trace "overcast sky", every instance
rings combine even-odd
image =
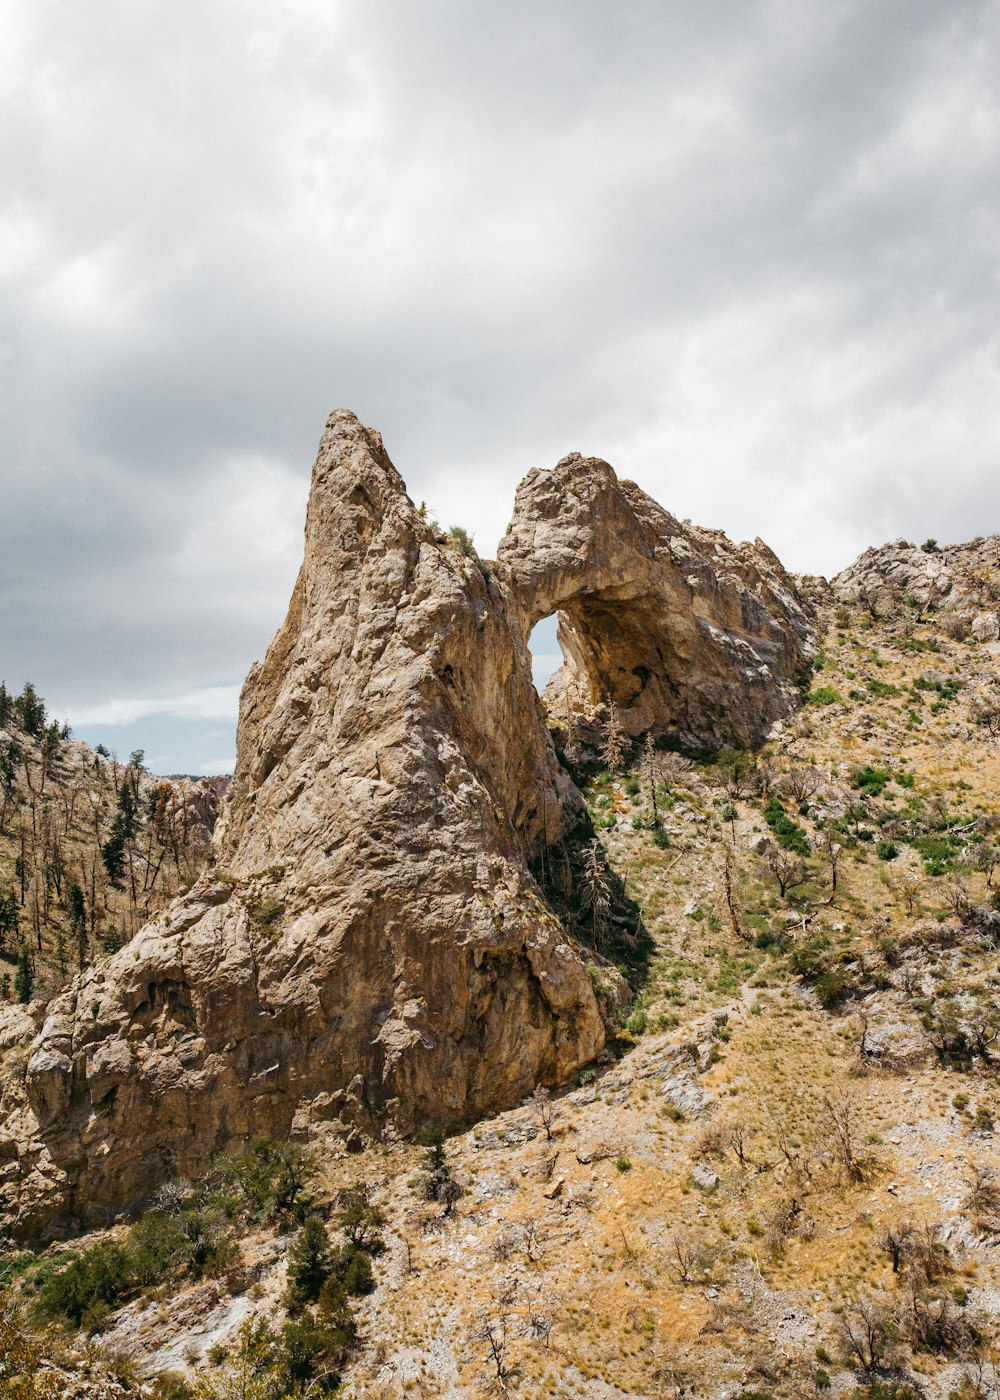
[[[139,745],[160,771],[228,768],[238,684],[282,617],[297,567],[309,471],[327,411],[345,405],[378,429],[413,495],[493,552],[521,475],[572,450],[604,456],[674,512],[742,538],[762,535],[794,570],[835,573],[868,544],[899,536],[952,541],[999,530],[1000,0],[440,0],[169,0],[0,0],[0,370],[3,493],[0,502],[0,678],[17,687],[28,677],[79,733],[125,752]]]

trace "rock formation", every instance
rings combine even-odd
[[[314,467],[303,563],[285,622],[242,689],[236,770],[210,871],[118,954],[90,969],[51,1006],[26,1068],[27,1100],[15,1114],[19,1190],[7,1213],[51,1232],[132,1208],[170,1174],[199,1172],[216,1152],[257,1135],[408,1132],[425,1120],[450,1128],[517,1101],[537,1083],[563,1081],[603,1049],[606,1029],[585,964],[529,873],[530,856],[580,819],[581,799],[556,758],[532,682],[526,642],[533,620],[559,608],[571,661],[595,699],[618,698],[633,729],[679,726],[702,740],[752,742],[795,702],[791,679],[808,657],[807,623],[778,562],[762,544],[733,548],[723,536],[679,524],[603,462],[573,457],[525,481],[496,566],[483,564],[459,537],[444,536],[413,506],[376,433],[344,410],[330,416]]]
[[[957,637],[973,636],[978,642],[989,643],[1000,640],[1000,536],[993,535],[963,544],[939,548],[931,542],[921,548],[901,540],[868,549],[832,582],[835,595],[845,601],[863,604],[878,619],[898,618],[908,612],[913,619],[927,621],[936,617]]]
[[[565,660],[546,697],[553,709],[615,701],[625,726],[634,736],[655,727],[678,732],[694,744],[754,746],[763,740],[771,723],[796,705],[795,683],[808,652],[809,621],[796,597],[793,584],[773,553],[761,541],[734,546],[723,533],[680,523],[633,483],[619,481],[609,463],[572,453],[550,471],[533,470],[518,488],[513,518],[498,551],[498,564],[508,578],[523,637],[542,618],[558,612],[559,640]]]

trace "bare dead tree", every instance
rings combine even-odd
[[[750,941],[750,936],[743,919],[742,901],[740,891],[739,869],[734,843],[724,841],[723,884],[724,896],[731,927],[734,934],[744,941]]]
[[[838,887],[838,868],[843,849],[833,830],[828,827],[821,831],[819,844],[820,850],[825,857],[829,868],[831,889],[829,902],[833,903],[836,898]]]
[[[877,1238],[876,1242],[880,1250],[889,1256],[894,1274],[900,1273],[905,1253],[910,1241],[917,1231],[913,1222],[906,1220],[900,1220],[886,1225]]]
[[[857,1364],[869,1374],[890,1363],[895,1351],[895,1341],[897,1334],[896,1319],[888,1300],[875,1296],[862,1299],[842,1314],[839,1320],[841,1339],[847,1359]]]
[[[973,1165],[971,1176],[967,1180],[967,1188],[962,1207],[969,1213],[978,1230],[993,1233],[1000,1229],[1000,1186],[991,1167],[985,1163],[980,1162]]]
[[[693,1235],[683,1230],[675,1230],[669,1237],[667,1243],[670,1262],[669,1266],[679,1283],[692,1283],[698,1265],[701,1251],[700,1241]]]
[[[536,1121],[545,1133],[546,1141],[551,1141],[553,1136],[553,1128],[556,1116],[556,1103],[552,1100],[551,1092],[546,1086],[538,1085],[532,1093],[532,1111]]]
[[[495,1392],[507,1393],[510,1373],[510,1353],[512,1338],[513,1315],[509,1306],[502,1305],[494,1309],[487,1310],[480,1314],[472,1333],[473,1340],[485,1344],[486,1350],[485,1358],[490,1387]]]
[[[606,871],[603,851],[599,839],[595,838],[587,845],[583,868],[583,886],[581,902],[585,910],[589,911],[594,945],[601,947],[611,905],[611,890]]]
[[[621,770],[626,756],[631,746],[629,738],[621,722],[619,709],[612,699],[607,703],[601,725],[600,754],[601,758],[611,773],[616,774]]]
[[[829,1139],[832,1152],[849,1181],[860,1184],[865,1178],[869,1163],[859,1144],[860,1129],[858,1109],[854,1101],[846,1096],[837,1101],[826,1094],[822,1101],[830,1130]]]
[[[750,1131],[744,1122],[738,1120],[728,1124],[728,1134],[729,1146],[740,1165],[744,1169],[750,1169],[754,1165],[750,1155]]]
[[[812,767],[803,769],[797,768],[790,769],[781,780],[781,788],[798,803],[805,803],[816,793],[822,783],[822,774]]]
[[[804,882],[808,873],[805,866],[795,854],[772,843],[768,843],[763,852],[765,864],[779,886],[780,898],[784,899],[788,890]]]
[[[651,815],[654,826],[659,826],[659,815],[657,799],[657,784],[659,776],[659,767],[658,758],[651,731],[646,734],[643,745],[642,762],[642,775],[646,784]]]
[[[946,884],[944,892],[947,905],[956,919],[963,923],[967,920],[972,911],[972,903],[966,883],[959,877],[955,877]]]

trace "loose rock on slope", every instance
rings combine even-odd
[[[285,622],[242,690],[236,773],[217,841],[217,867],[113,958],[89,970],[53,1004],[27,1066],[27,1097],[17,1116],[19,1228],[55,1230],[106,1218],[140,1203],[166,1176],[203,1170],[214,1153],[256,1135],[307,1132],[325,1124],[340,1132],[409,1131],[426,1119],[450,1128],[517,1101],[538,1081],[563,1081],[600,1051],[606,1034],[590,978],[528,871],[529,856],[578,820],[581,798],[558,765],[533,685],[525,642],[533,617],[564,607],[593,686],[615,695],[621,671],[647,666],[632,726],[683,724],[706,739],[757,737],[795,702],[787,680],[808,656],[807,624],[779,564],[762,545],[737,551],[721,536],[680,526],[604,463],[574,458],[525,482],[495,570],[448,541],[414,508],[377,435],[342,410],[329,418],[313,473],[304,561]],[[567,515],[553,509],[549,491],[566,487],[578,499]]]

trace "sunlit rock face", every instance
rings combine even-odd
[[[552,471],[532,471],[517,491],[514,516],[498,552],[498,564],[507,577],[525,636],[539,619],[557,612],[564,666],[552,679],[545,698],[556,711],[614,700],[630,733],[639,734],[653,727],[678,731],[696,743],[753,745],[760,742],[770,725],[798,704],[796,684],[808,662],[810,621],[778,559],[761,541],[733,545],[724,534],[679,522],[631,482],[619,481],[609,463],[575,454],[564,458]]]
[[[596,700],[617,699],[634,733],[651,726],[679,728],[706,741],[754,742],[795,700],[791,678],[807,657],[808,625],[777,560],[761,545],[733,547],[722,535],[681,525],[603,462],[575,457],[526,478],[495,566],[438,531],[411,502],[376,433],[340,410],[327,423],[313,472],[303,563],[285,622],[242,689],[236,770],[210,870],[119,953],[87,970],[49,1009],[6,1129],[18,1152],[18,1192],[3,1203],[15,1230],[56,1233],[137,1207],[166,1177],[202,1171],[215,1153],[259,1135],[409,1133],[425,1121],[452,1128],[516,1102],[538,1082],[562,1082],[602,1051],[606,1030],[585,965],[529,872],[531,857],[580,820],[581,798],[556,759],[524,645],[535,620],[558,609],[569,674]]]

